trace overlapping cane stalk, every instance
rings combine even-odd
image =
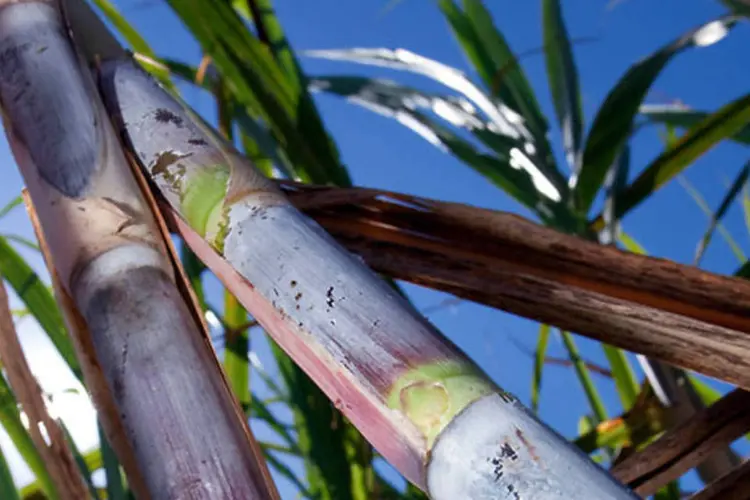
[[[6,133],[34,204],[62,291],[70,296],[85,325],[105,379],[145,486],[138,496],[156,498],[278,498],[267,470],[227,387],[213,353],[203,337],[188,300],[179,289],[173,262],[151,207],[131,171],[89,73],[68,38],[60,10],[54,1],[0,1],[0,101],[4,113]]]
[[[632,493],[532,415],[515,398],[498,388],[463,354],[362,263],[337,244],[322,228],[295,208],[279,190],[119,49],[103,26],[93,27],[88,16],[70,17],[73,34],[85,32],[87,57],[97,75],[107,108],[146,175],[179,216],[174,221],[184,239],[265,328],[371,442],[404,475],[436,499],[536,498],[541,500],[579,497],[617,499],[635,498]]]

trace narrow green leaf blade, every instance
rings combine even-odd
[[[742,187],[746,184],[750,170],[750,161],[740,171],[738,175],[723,198],[719,207],[712,215],[708,226],[698,246],[694,260],[694,265],[699,265],[718,225],[725,215],[730,206],[740,193]]]
[[[620,218],[641,203],[662,186],[681,172],[695,160],[723,140],[730,137],[750,121],[750,93],[726,105],[705,119],[681,137],[675,145],[668,149],[649,165],[622,194],[618,203],[617,214]]]
[[[551,328],[548,324],[541,324],[539,330],[537,345],[535,353],[534,370],[531,393],[531,407],[532,411],[537,412],[539,407],[539,402],[541,391],[541,386],[543,373]]]
[[[39,277],[4,237],[0,237],[0,274],[10,285],[23,302],[45,332],[77,378],[82,381],[82,373],[61,314],[56,302],[51,292],[43,283]]]
[[[650,123],[667,125],[680,128],[687,129],[691,128],[709,116],[710,112],[693,110],[682,106],[671,106],[643,105],[640,110],[640,114],[646,117]],[[750,145],[750,125],[746,125],[731,137],[731,140],[746,145]]]
[[[17,207],[23,204],[23,198],[19,195],[6,204],[0,211],[0,218],[4,217],[10,212]]]
[[[743,264],[735,271],[734,276],[747,279],[750,279],[750,260],[748,260]]]
[[[512,138],[483,129],[477,122],[478,118],[470,112],[463,110],[447,97],[433,95],[389,81],[347,76],[343,77],[318,77],[310,83],[314,88],[347,98],[352,103],[397,121],[440,149],[451,153],[522,204],[544,217],[562,209],[558,203],[560,194],[540,171],[535,164],[522,169],[511,167],[511,151],[518,148]],[[475,136],[493,148],[498,155],[494,156],[479,152],[473,145],[415,109],[414,103],[421,103],[428,109],[434,109],[436,105],[451,110],[454,117],[463,116],[462,121]]]
[[[548,126],[532,88],[519,62],[502,34],[493,23],[491,14],[486,8],[481,0],[464,0],[464,7],[467,19],[472,23],[480,41],[486,49],[493,63],[494,73],[490,81],[486,83],[491,92],[517,111],[526,119],[529,126],[534,132],[538,141],[540,135],[546,141],[546,134]]]
[[[290,408],[294,416],[298,444],[303,457],[310,492],[313,497],[325,500],[353,500],[351,487],[352,479],[350,464],[347,459],[345,443],[346,435],[343,418],[318,388],[275,343],[271,342],[277,364],[290,394]]]
[[[567,160],[575,172],[579,172],[584,123],[577,69],[575,63],[571,44],[563,17],[562,10],[559,0],[542,0],[543,12],[543,29],[547,74],[557,117],[562,131],[563,143]]]
[[[635,372],[624,351],[618,348],[605,344],[601,344],[607,359],[609,363],[613,378],[615,382],[618,394],[624,410],[630,409],[635,403],[638,397],[640,390],[635,374]]]
[[[569,332],[561,331],[562,339],[577,376],[583,388],[597,423],[607,420],[607,412],[601,396],[595,386],[586,364],[581,358],[572,335]]]
[[[169,4],[194,34],[219,71],[238,102],[259,112],[272,131],[274,136],[286,149],[298,169],[298,175],[305,181],[345,185],[350,183],[348,173],[342,164],[330,138],[325,131],[305,88],[297,89],[266,46],[252,35],[239,15],[228,2],[216,2],[208,3],[197,0],[184,1],[170,0]]]
[[[11,472],[2,450],[0,448],[0,498],[10,500],[21,500],[18,491],[15,486]]]
[[[244,411],[248,409],[250,401],[250,367],[248,356],[250,345],[247,313],[237,300],[229,291],[225,291],[224,304],[224,323],[226,327],[225,333],[226,337],[223,366],[230,386]]]
[[[114,451],[107,438],[100,423],[97,422],[100,444],[100,449],[102,465],[105,473],[106,483],[107,500],[127,500],[126,492],[120,471],[120,465]]]
[[[42,490],[49,499],[54,500],[59,498],[55,485],[40,454],[36,448],[32,439],[22,422],[17,402],[13,393],[5,378],[0,374],[0,423],[3,427],[21,456],[37,479]]]
[[[140,53],[150,58],[156,59],[156,55],[144,38],[140,34],[124,17],[110,0],[91,0],[104,16],[123,37],[135,52]],[[163,83],[167,87],[174,89],[168,73],[156,67],[149,67],[149,71]]]
[[[701,193],[683,176],[678,176],[677,180],[699,207],[706,215],[710,220],[714,215]],[[734,254],[740,263],[744,262],[746,260],[746,256],[739,245],[723,224],[719,221],[717,221],[716,229],[727,243]]]
[[[689,47],[707,45],[718,40],[736,22],[732,18],[723,18],[711,22],[689,32],[659,50],[649,57],[632,66],[610,92],[596,115],[586,140],[583,155],[583,164],[576,185],[577,206],[583,211],[588,212],[604,180],[607,170],[630,135],[641,104],[655,80],[673,57]]]

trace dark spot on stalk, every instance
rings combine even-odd
[[[520,496],[519,493],[512,484],[508,484],[506,487],[512,498],[516,500],[520,500]]]
[[[331,325],[334,326],[336,325],[336,323],[334,319],[331,319],[330,322]]]
[[[333,294],[334,287],[332,286],[330,287],[329,287],[326,293],[326,297],[327,297],[326,303],[329,308],[333,308],[335,303],[334,299]]]
[[[301,322],[298,322],[298,327],[301,328],[303,327],[303,322],[299,321]]]
[[[487,460],[493,465],[494,482],[498,482],[502,478],[504,473],[503,470],[504,466],[500,457],[496,457]]]
[[[121,377],[116,377],[113,382],[113,390],[116,401],[122,399],[122,394],[123,396],[124,389]]]
[[[207,145],[206,141],[202,139],[189,139],[188,142],[189,144],[194,145]]]
[[[154,117],[158,122],[163,123],[171,123],[178,127],[183,127],[183,120],[178,116],[169,110],[164,108],[159,108],[154,112]]]
[[[273,288],[273,293],[277,296],[279,296],[279,293],[277,289],[275,288]]]
[[[295,307],[296,310],[300,310],[300,307],[298,303]]]
[[[501,447],[499,456],[502,458],[508,458],[513,461],[518,460],[518,454],[509,443],[504,443]]]
[[[290,282],[290,286],[293,288],[297,286],[297,281],[295,280],[291,280]]]
[[[499,397],[506,403],[507,403],[511,404],[516,402],[518,400],[511,394],[506,392],[502,390],[498,392]]]
[[[295,301],[299,301],[303,295],[302,292],[298,292],[294,297]]]
[[[174,179],[170,179],[169,167],[177,162],[181,159],[186,158],[193,154],[189,153],[181,155],[177,154],[172,151],[165,151],[165,152],[158,154],[156,160],[148,167],[153,175],[162,175],[170,182],[174,182]],[[179,169],[177,173],[180,174],[184,173],[185,167],[178,164]]]

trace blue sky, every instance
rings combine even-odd
[[[357,184],[516,212],[518,205],[471,170],[395,122],[329,96],[317,96],[320,111]],[[725,12],[716,0],[565,0],[563,7],[570,35],[579,42],[574,45],[587,125],[609,90],[630,65],[686,31]],[[433,0],[402,0],[387,10],[388,0],[332,1],[276,0],[275,6],[292,45],[298,50],[361,47],[405,48],[470,73],[470,68]],[[474,304],[462,303],[428,313],[430,319],[484,368],[503,387],[529,402],[532,359],[518,344],[534,349],[538,327],[534,322]],[[665,103],[678,99],[695,108],[712,110],[747,92],[750,75],[746,52],[750,42],[750,29],[744,24],[715,46],[689,51],[675,59],[653,87],[648,103]],[[708,220],[680,185],[674,181],[625,219],[625,227],[650,253],[689,264]],[[122,0],[115,2],[160,55],[197,63],[201,50],[163,3],[155,0]],[[566,436],[575,436],[579,417],[589,409],[576,378],[569,368],[549,366],[544,373],[540,416]],[[717,206],[731,181],[748,158],[747,149],[727,142],[706,155],[687,170],[687,179],[700,190],[713,208]],[[540,48],[542,42],[539,1],[486,0],[496,22],[518,54]],[[60,375],[61,365],[56,362],[34,324],[25,319],[20,330],[31,362],[47,391],[59,392],[73,383]],[[378,75],[430,90],[445,90],[425,78],[389,70],[305,59],[301,60],[309,75],[334,73]],[[543,56],[537,51],[521,60],[546,115],[553,116]],[[83,448],[95,442],[91,413],[72,400],[60,409]],[[655,129],[646,129],[633,141],[632,170],[640,170],[662,150]],[[4,182],[0,184],[0,205],[19,194],[22,184],[3,136],[0,146]],[[722,240],[716,236],[702,267],[720,273],[732,273],[739,263]],[[726,225],[745,251],[750,253],[750,237],[738,204],[726,217]],[[33,236],[21,209],[0,221],[0,232]],[[444,300],[446,295],[412,286],[406,286],[418,307],[428,308]],[[210,97],[184,86],[186,100],[209,119],[215,117]],[[595,378],[612,417],[621,411],[610,380]],[[577,342],[585,358],[605,364],[599,345],[582,338]],[[257,333],[254,345],[261,361],[268,362],[268,349]],[[22,251],[45,277],[42,260],[31,251]],[[549,355],[565,356],[560,341],[553,340]],[[0,443],[15,465],[19,462],[1,434]],[[218,283],[209,283],[215,304],[221,304]],[[18,464],[14,469],[20,482],[29,477]],[[292,498],[288,484],[280,482],[284,498]],[[553,126],[552,139],[557,147],[561,138]],[[686,489],[697,487],[693,479],[684,483]],[[268,430],[257,427],[258,435],[264,438]]]

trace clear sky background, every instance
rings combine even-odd
[[[330,96],[317,96],[321,113],[356,184],[517,212],[518,205],[471,170],[395,122]],[[563,7],[571,38],[583,40],[574,45],[588,126],[603,98],[629,66],[686,31],[725,12],[716,0],[565,0]],[[277,12],[296,50],[359,47],[404,48],[469,72],[470,68],[433,0],[403,0],[388,8],[389,0],[276,0]],[[536,342],[538,324],[469,302],[433,309],[448,296],[413,286],[405,287],[419,307],[430,310],[428,317],[486,370],[494,380],[528,404],[532,370],[531,352]],[[689,51],[674,60],[652,90],[648,103],[667,103],[678,99],[697,109],[713,110],[749,91],[750,74],[746,51],[750,44],[750,29],[744,24],[715,46]],[[708,219],[678,183],[673,182],[625,218],[625,228],[652,254],[689,264]],[[66,391],[76,385],[32,319],[18,321],[23,344],[44,389],[54,395],[57,409],[84,451],[97,444],[93,414],[84,396]],[[165,5],[158,0],[120,0],[115,2],[160,55],[197,63],[201,56],[199,47]],[[566,437],[576,436],[579,416],[590,410],[571,368],[548,366],[544,375],[540,416]],[[688,170],[687,177],[703,193],[711,207],[717,207],[730,182],[749,157],[747,149],[727,142],[703,157]],[[539,0],[485,0],[488,7],[517,54],[539,48],[542,43]],[[305,59],[301,60],[309,75],[336,73],[378,75],[429,90],[444,90],[425,78],[389,70]],[[544,111],[555,124],[542,54],[538,52],[521,60]],[[4,137],[0,141],[0,205],[18,195],[23,185]],[[633,144],[631,169],[638,171],[659,153],[661,146],[654,127],[640,132]],[[718,235],[706,255],[703,267],[718,273],[732,273],[740,264]],[[750,237],[739,205],[734,205],[724,222],[745,252],[750,252]],[[0,221],[0,233],[34,237],[23,209],[18,209]],[[183,85],[185,99],[210,120],[216,116],[209,96]],[[19,484],[26,483],[31,476],[1,431],[0,445],[10,461]],[[622,411],[611,380],[595,378],[612,417]],[[586,359],[606,364],[598,344],[579,338],[579,347]],[[269,352],[260,334],[254,332],[253,347],[262,363],[269,364]],[[34,251],[18,247],[38,272],[47,277],[41,258]],[[209,299],[220,306],[220,286],[209,283]],[[560,340],[553,338],[549,355],[565,356]],[[293,498],[293,491],[283,479],[279,484],[284,498]],[[260,439],[271,439],[267,428],[254,427]],[[693,475],[683,486],[687,489],[698,487]],[[552,140],[559,147],[560,137],[553,125]],[[747,446],[741,443],[738,449],[747,452]]]

